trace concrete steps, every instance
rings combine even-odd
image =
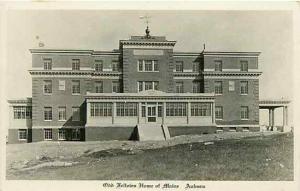
[[[138,135],[139,141],[159,140],[165,140],[170,138],[170,135],[167,126],[159,124],[139,124],[137,125]]]

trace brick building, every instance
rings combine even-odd
[[[220,131],[259,131],[259,81],[258,60],[259,52],[209,52],[204,50],[200,52],[173,52],[176,41],[170,41],[162,36],[150,36],[148,29],[145,36],[133,36],[128,40],[120,40],[118,49],[111,51],[40,49],[31,49],[32,59],[32,69],[29,71],[32,77],[32,98],[21,100],[10,100],[10,123],[8,139],[9,143],[51,140],[79,140],[83,141],[98,140],[126,140],[130,139],[149,140],[158,140],[184,134],[199,134],[214,133]]]

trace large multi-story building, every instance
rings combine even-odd
[[[173,52],[176,41],[170,41],[162,36],[150,36],[148,28],[145,36],[133,36],[128,40],[120,40],[118,49],[111,51],[40,49],[31,49],[32,59],[32,69],[29,71],[32,77],[32,98],[21,100],[10,100],[10,124],[8,142],[31,142],[47,140],[120,140],[137,139],[141,140],[156,139],[166,139],[177,135],[214,133],[220,131],[259,131],[259,81],[258,60],[259,52],[213,52],[209,51],[195,52]]]

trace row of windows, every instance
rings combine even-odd
[[[222,60],[217,60],[213,61],[215,62],[215,71],[219,71],[219,72],[223,70],[223,64]],[[240,61],[240,71],[245,72],[249,71],[248,70],[248,61]]]
[[[44,107],[44,120],[47,121],[52,121],[53,117],[52,107]],[[58,120],[61,121],[65,121],[67,120],[66,116],[66,108],[65,106],[61,106],[59,107],[58,108]],[[80,107],[72,107],[72,121],[80,121]]]
[[[175,92],[178,93],[184,93],[184,83],[182,82],[175,82]],[[194,93],[200,93],[201,91],[201,83],[199,82],[193,82],[192,87],[193,94]]]
[[[159,67],[158,62],[157,60],[138,60],[138,71],[143,72],[148,72],[159,71]],[[44,70],[52,70],[52,59],[50,58],[46,58],[42,61],[44,61]],[[176,61],[175,64],[175,71],[178,72],[183,72],[184,66],[184,62],[182,61]],[[103,61],[101,60],[95,60],[95,66],[94,64],[95,71],[103,71]],[[80,70],[80,59],[72,59],[72,70]],[[117,72],[121,70],[120,63],[117,61],[112,61],[111,65],[112,71],[116,71]],[[240,71],[247,72],[248,70],[248,61],[244,60],[240,62]],[[222,60],[215,60],[215,71],[222,71],[223,69],[223,64]],[[198,62],[194,62],[192,66],[192,71],[195,72],[199,72],[200,68],[200,63]]]
[[[241,106],[240,111],[240,119],[244,120],[249,119],[249,110],[248,106]],[[221,106],[216,106],[215,109],[215,115],[216,119],[223,119],[223,107]]]
[[[14,118],[15,119],[31,119],[32,117],[32,107],[28,106],[13,106]]]
[[[184,70],[184,62],[182,61],[176,61],[175,64],[174,69],[175,67],[175,72],[183,72]],[[200,72],[200,63],[198,62],[193,62],[192,67],[192,72]]]
[[[44,70],[52,70],[52,59],[50,58],[46,58],[44,59],[43,60],[44,66]],[[103,71],[103,61],[101,60],[95,60],[95,66],[94,64],[95,71]],[[80,70],[80,59],[72,59],[72,70]],[[112,61],[111,65],[112,71],[114,71],[119,72],[121,69],[120,65],[118,61]]]
[[[52,84],[52,80],[44,80],[44,84],[43,89],[44,94],[52,94],[53,85]],[[72,80],[72,94],[80,94],[81,91],[80,86],[80,80]],[[113,81],[112,84],[112,92],[115,93],[119,93],[121,92],[121,88],[120,83],[119,81]],[[101,81],[96,81],[95,84],[95,89],[96,93],[103,93],[103,82]],[[59,80],[59,90],[65,91],[65,81],[63,80]]]
[[[215,94],[223,94],[223,82],[221,81],[215,81],[214,84],[214,90]],[[240,81],[240,94],[243,95],[247,95],[248,93],[248,81]],[[229,91],[235,91],[235,81],[229,81]]]
[[[104,103],[101,102],[97,103],[91,103],[90,114],[93,117],[101,116],[105,117],[108,116],[112,116],[112,103]],[[137,116],[137,111],[138,103],[116,103],[116,115],[119,116]],[[166,116],[187,116],[187,103],[166,103]],[[210,104],[206,103],[191,103],[191,116],[210,116],[211,114],[211,108]],[[162,106],[158,105],[157,109],[157,113],[158,117],[162,117]],[[142,116],[145,117],[146,115],[146,106],[142,106]],[[156,109],[150,109],[150,115],[156,115]],[[148,109],[150,108],[149,106]]]
[[[146,90],[158,90],[159,88],[159,82],[157,81],[139,81],[138,84],[138,92]]]

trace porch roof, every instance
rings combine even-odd
[[[143,91],[136,93],[93,93],[87,92],[86,96],[84,97],[87,99],[168,99],[173,100],[171,99],[181,100],[185,99],[202,100],[209,100],[213,101],[215,98],[215,94],[213,93],[168,93],[160,91],[152,90],[145,90],[147,91]]]

